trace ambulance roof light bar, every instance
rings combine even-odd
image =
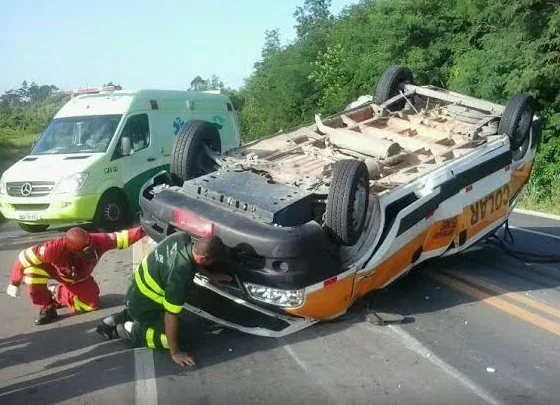
[[[123,88],[120,86],[103,86],[101,87],[93,88],[89,88],[69,90],[63,91],[63,94],[72,96],[86,94],[98,94],[104,92],[112,92],[116,90],[120,90]]]

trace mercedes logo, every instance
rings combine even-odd
[[[32,191],[32,187],[31,183],[24,183],[21,188],[21,193],[23,196],[27,196],[31,195]]]

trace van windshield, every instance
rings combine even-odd
[[[97,116],[67,117],[54,119],[47,128],[32,149],[31,154],[65,154],[80,153],[105,152],[114,135],[116,129],[121,119],[122,115],[99,115]]]

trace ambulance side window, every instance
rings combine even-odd
[[[144,149],[148,147],[150,143],[150,136],[148,116],[147,114],[140,114],[129,117],[122,132],[122,137],[129,137],[131,142],[132,147],[132,151],[136,152],[140,150]]]

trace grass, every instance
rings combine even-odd
[[[1,128],[0,131],[0,176],[13,164],[27,155],[32,144],[36,138],[36,134],[30,134],[20,130]],[[0,212],[0,224],[6,220]]]
[[[551,196],[544,198],[539,198],[534,195],[524,192],[519,201],[516,207],[523,209],[536,211],[544,213],[560,215],[560,191],[554,191]]]

